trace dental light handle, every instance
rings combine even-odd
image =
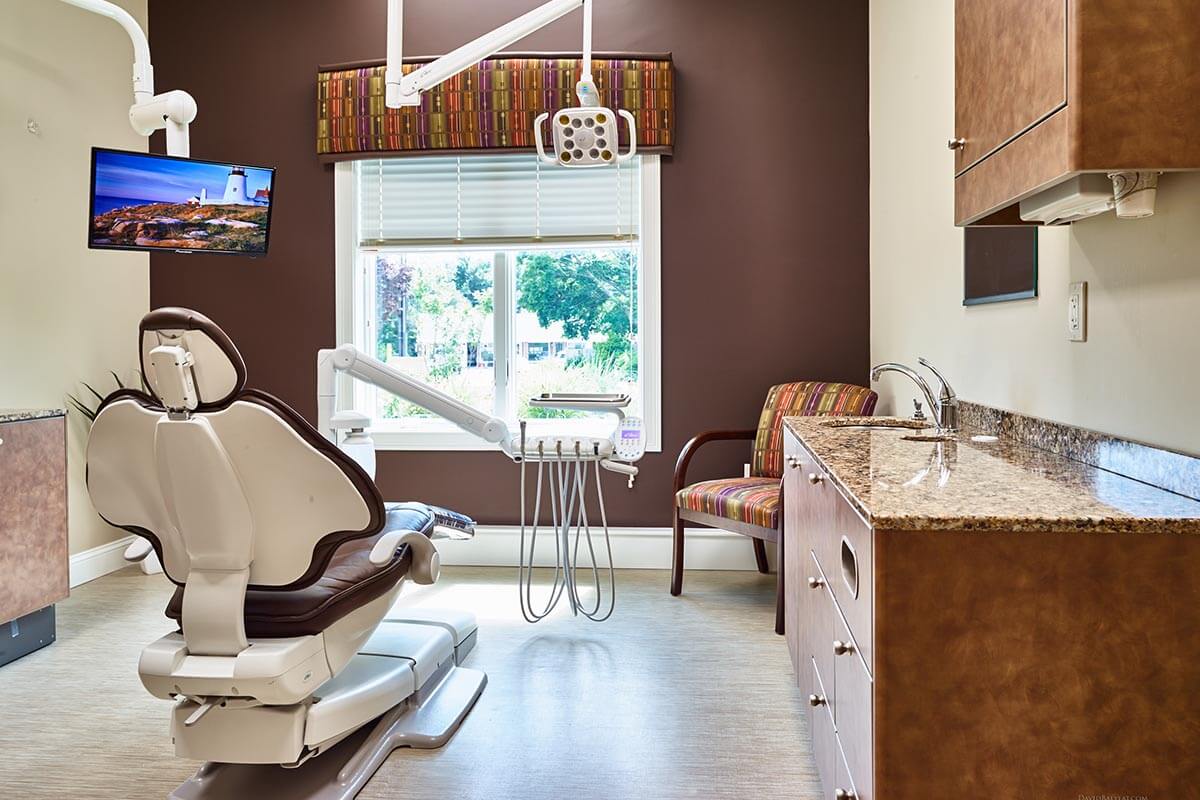
[[[617,157],[617,161],[622,163],[630,160],[637,154],[637,141],[636,122],[632,113],[625,109],[618,109],[617,113],[626,120],[629,133],[629,146],[625,153],[618,153]]]

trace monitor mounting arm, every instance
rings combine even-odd
[[[421,92],[426,91],[580,7],[584,11],[582,62],[582,76],[575,89],[583,106],[599,106],[599,99],[591,74],[592,34],[592,0],[552,0],[448,53],[416,69],[407,75],[402,74],[402,60],[403,0],[387,0],[387,62],[385,75],[386,93],[385,104],[390,108],[419,105]]]
[[[155,95],[153,74],[148,41],[138,22],[124,9],[106,0],[62,0],[68,4],[108,18],[120,24],[132,41],[134,52],[133,79],[134,101],[129,111],[130,124],[139,135],[148,136],[157,130],[165,129],[168,155],[186,157],[190,156],[189,125],[197,115],[196,101],[187,92],[175,90]]]

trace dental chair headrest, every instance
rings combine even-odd
[[[163,390],[169,387],[160,387],[154,371],[150,366],[150,351],[159,346],[178,346],[191,354],[194,363],[190,366],[197,399],[196,409],[202,411],[220,408],[232,401],[245,388],[246,372],[244,361],[228,335],[210,319],[196,311],[177,307],[165,307],[152,311],[144,316],[139,326],[141,370],[147,385],[159,400],[163,401]]]

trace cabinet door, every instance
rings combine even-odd
[[[59,601],[68,595],[67,510],[66,484],[65,423],[63,416],[45,419],[0,424],[0,622],[9,621]]]
[[[956,175],[1067,104],[1067,0],[955,0],[955,137],[965,141],[956,154]]]

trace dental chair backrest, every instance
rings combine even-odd
[[[377,488],[360,467],[320,435],[292,409],[266,393],[247,389],[245,364],[229,337],[207,317],[184,308],[164,308],[149,313],[140,324],[141,369],[152,395],[121,389],[105,400],[93,424],[87,449],[88,489],[96,509],[104,519],[151,541],[169,579],[183,587],[182,630],[189,652],[196,655],[235,655],[247,647],[242,611],[247,587],[299,589],[317,582],[341,543],[380,532],[387,514]]]

